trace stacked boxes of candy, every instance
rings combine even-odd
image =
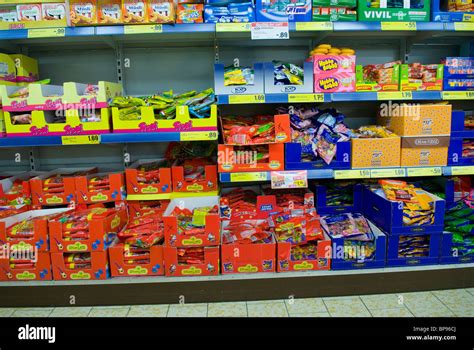
[[[257,22],[307,22],[311,21],[311,9],[312,7],[311,0],[300,0],[296,1],[284,0],[256,0],[256,16]]]
[[[327,235],[331,238],[333,248],[328,251],[332,258],[332,269],[347,269],[385,267],[386,249],[386,237],[380,229],[370,222],[361,213],[344,213],[326,216],[321,217],[321,225]]]
[[[245,219],[249,219],[254,220],[267,218],[270,213],[277,211],[276,197],[270,195],[268,196],[260,194],[262,190],[257,186],[248,186],[250,187],[238,188],[222,188],[219,205],[220,215],[221,219],[245,221]]]
[[[75,176],[75,182],[76,196],[78,204],[88,204],[108,202],[119,202],[124,201],[126,196],[124,176],[123,173],[101,173],[84,176]]]
[[[430,1],[428,0],[402,1],[404,0],[383,0],[379,1],[358,1],[358,17],[359,21],[402,21],[425,22],[430,21]]]
[[[326,93],[339,92],[350,92],[355,91],[355,64],[356,60],[355,51],[349,48],[341,48],[333,47],[329,44],[320,44],[311,51],[308,61],[313,62],[314,82],[314,91]]]
[[[305,107],[289,109],[283,107],[278,110],[279,113],[289,113],[291,125],[291,143],[285,143],[285,169],[290,170],[315,169],[321,168],[342,169],[349,169],[351,164],[350,155],[351,151],[350,138],[353,132],[344,124],[344,115],[338,112],[334,109],[329,109],[321,110],[317,108],[307,108]]]
[[[355,90],[358,91],[399,91],[400,69],[401,60],[382,64],[373,64],[364,66],[360,65],[356,65],[356,77]]]
[[[27,211],[26,212],[21,208],[14,211],[18,214],[12,216],[6,217],[0,220],[0,240],[3,242],[0,248],[1,252],[0,267],[0,280],[52,280],[49,246],[48,221],[69,210],[70,209],[54,209]]]
[[[210,196],[203,197],[175,199],[171,201],[164,214],[164,233],[165,237],[164,258],[166,268],[165,275],[170,276],[203,275],[217,275],[219,271],[220,220],[219,213],[219,201],[218,197]]]
[[[220,95],[229,94],[264,94],[264,74],[263,63],[256,63],[251,67],[242,67],[239,62],[235,62],[234,65],[226,66],[222,64],[214,64],[214,83],[216,94]]]
[[[49,222],[51,246],[51,257],[54,279],[60,280],[65,279],[105,279],[109,276],[108,255],[108,247],[117,243],[117,233],[121,231],[128,219],[126,208],[95,208],[77,211],[61,216]]]
[[[474,141],[473,143],[474,135],[474,116],[473,111],[452,111],[451,130],[451,136],[448,151],[448,165],[469,165],[474,163]]]
[[[220,0],[207,0],[204,9],[204,23],[248,23],[255,22],[255,8],[252,1],[248,2],[236,1],[229,1],[223,2]]]
[[[315,187],[316,199],[316,206],[317,212],[321,215],[325,215],[346,212],[360,212],[362,209],[362,199],[363,185],[352,181],[329,181],[325,182],[318,182]]]
[[[66,17],[66,7],[64,3],[39,3],[35,4],[29,3],[23,5],[21,0],[18,5],[11,2],[4,2],[1,7],[0,10],[0,29],[5,30],[50,27],[63,27],[68,25]],[[13,4],[5,6],[3,4]]]
[[[267,196],[271,196],[275,198],[276,202],[276,207],[278,211],[287,210],[292,210],[296,209],[310,211],[314,209],[315,204],[314,193],[307,189],[273,189],[269,186],[265,186],[263,189],[263,193]]]
[[[129,213],[130,220],[140,216],[144,215],[149,212],[159,212],[164,213],[169,203],[169,200],[155,200],[133,201],[127,200],[127,204]]]
[[[447,57],[444,63],[445,65],[443,86],[443,90],[448,91],[474,91],[474,57]]]
[[[264,88],[266,94],[279,93],[313,93],[313,68],[311,62],[305,62],[303,67],[291,63],[278,61],[273,61],[270,63],[264,63],[264,75],[265,79]]]
[[[357,21],[357,0],[313,0],[312,3],[313,7],[312,12],[312,20],[315,21]]]
[[[131,165],[130,167],[125,170],[127,194],[129,195],[140,194],[155,194],[168,193],[172,192],[171,169],[171,165],[169,161],[163,160],[139,160]]]
[[[443,72],[444,68],[443,64],[434,64],[424,65],[420,63],[413,63],[409,64],[400,64],[400,91],[441,91],[443,88]]]
[[[474,15],[474,5],[471,0],[433,0],[433,11],[432,15],[433,21],[452,22],[470,21]]]
[[[28,210],[29,207],[26,205],[3,205],[5,206],[0,206],[0,219],[2,219],[19,214]]]
[[[31,204],[31,193],[29,180],[41,174],[40,172],[27,172],[18,175],[0,180],[0,205],[20,205],[24,204],[29,205]]]

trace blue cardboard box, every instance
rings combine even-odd
[[[434,208],[434,222],[432,225],[410,226],[403,225],[403,202],[390,201],[380,194],[382,190],[378,188],[377,193],[366,187],[363,190],[363,214],[389,235],[415,235],[425,233],[439,233],[443,231],[444,225],[445,200],[425,191],[429,195],[435,200]]]
[[[318,214],[323,215],[343,213],[354,212],[362,212],[362,197],[364,186],[361,184],[355,184],[352,186],[353,196],[353,201],[352,205],[334,206],[327,206],[327,186],[319,184],[315,186],[314,192],[316,193],[316,206]]]
[[[254,6],[252,2],[231,2],[227,3],[206,4],[204,7],[204,19],[205,23],[248,23],[255,22],[255,10]]]
[[[428,235],[430,240],[429,245],[429,252],[427,256],[419,257],[407,257],[399,256],[399,252],[398,254],[400,239],[401,235],[387,235],[387,267],[404,266],[429,265],[438,264],[439,260],[441,241],[441,232],[436,233],[426,234],[420,234],[422,235]]]
[[[302,147],[300,143],[285,143],[285,170],[301,170],[324,169],[334,169],[336,170],[351,169],[351,141],[342,141],[337,143],[336,155],[330,164],[326,164],[323,160],[317,161],[302,161]]]
[[[466,138],[455,138],[451,137],[449,146],[448,151],[448,166],[453,166],[474,165],[474,157],[463,157],[463,140]]]
[[[465,256],[460,255],[456,248],[454,248],[453,241],[453,233],[444,231],[442,235],[441,242],[441,248],[440,263],[443,264],[467,263],[474,263],[474,254]]]
[[[474,12],[453,12],[443,11],[441,4],[441,0],[433,0],[432,7],[432,20],[435,22],[452,22],[473,21],[474,17]],[[447,1],[444,2],[447,3]]]
[[[312,19],[312,0],[298,0],[294,1],[286,0],[256,0],[256,14],[257,22],[310,22]]]
[[[456,110],[452,112],[451,129],[451,137],[458,138],[466,137],[467,138],[474,138],[474,130],[465,128],[465,119],[470,116],[474,118],[474,111],[468,111]]]
[[[258,94],[264,94],[264,76],[263,63],[256,63],[253,65],[254,75],[254,85],[244,85],[224,86],[224,76],[225,66],[222,64],[214,64],[214,89],[216,95],[227,95]]]
[[[274,78],[274,65],[272,62],[264,63],[264,77],[265,81],[264,85],[266,94],[283,93],[313,93],[313,62],[305,62],[303,67],[304,73],[304,78],[303,85],[275,85]]]

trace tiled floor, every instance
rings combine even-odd
[[[466,289],[445,290],[425,292],[375,295],[300,299],[292,297],[286,300],[272,300],[241,302],[159,305],[110,306],[92,307],[24,308],[0,308],[0,317],[149,317],[445,317],[474,317],[474,288]]]

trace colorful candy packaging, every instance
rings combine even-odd
[[[451,251],[453,256],[470,256],[474,255],[474,210],[471,204],[472,196],[469,196],[467,199],[458,201],[453,207],[446,211],[445,218],[445,231],[452,232],[453,234]]]
[[[303,85],[304,81],[304,70],[300,67],[294,64],[277,61],[272,61],[274,68],[274,85]]]
[[[275,142],[275,124],[273,120],[273,116],[263,116],[249,117],[237,116],[239,117],[231,116],[221,117],[223,132],[224,130],[224,143],[231,145],[264,144],[267,143]]]
[[[409,235],[411,236],[400,236],[399,241],[398,256],[406,258],[415,257],[425,257],[429,256],[430,246],[430,235],[415,236]]]
[[[177,249],[178,259],[178,264],[181,265],[200,265],[205,264],[205,259],[204,248],[202,247],[193,247],[191,248],[179,248]]]
[[[239,221],[231,221],[224,229],[222,233],[222,244],[231,244],[235,243],[240,244],[247,244],[272,243],[272,234],[273,230],[271,229],[267,220],[243,220]]]
[[[224,86],[252,85],[254,84],[254,70],[249,67],[232,66],[228,66],[224,68]]]
[[[216,205],[212,207],[199,207],[192,210],[184,208],[175,207],[171,215],[176,216],[178,221],[178,235],[196,235],[205,233],[206,217],[207,214],[218,214],[218,206]]]

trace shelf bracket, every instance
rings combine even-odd
[[[125,81],[123,71],[123,46],[120,44],[116,44],[114,48],[116,59],[116,65],[117,81],[122,84],[124,92],[124,94],[126,94],[125,89]]]
[[[128,148],[128,144],[124,142],[122,150],[123,157],[124,169],[125,169],[129,166],[131,158]]]
[[[405,38],[401,38],[400,41],[400,51],[399,56],[401,59],[402,63],[407,63],[409,59],[409,55],[411,47],[412,46],[408,47],[407,44],[407,39]]]
[[[214,40],[214,61],[216,64],[219,63],[219,58],[220,60],[219,53],[219,45],[217,36],[215,33]]]
[[[29,159],[30,169],[31,171],[35,171],[36,170],[35,157],[35,149],[34,147],[30,147],[29,154]]]

